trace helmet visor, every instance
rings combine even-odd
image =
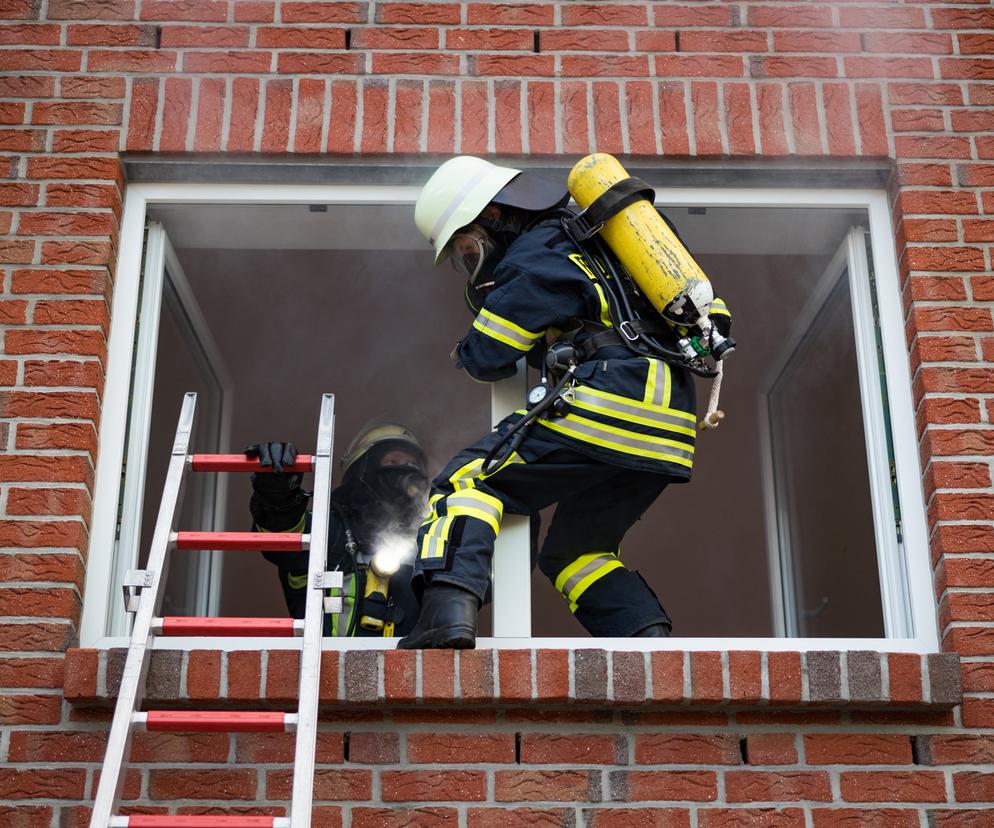
[[[455,269],[466,276],[470,285],[474,285],[488,256],[492,253],[495,247],[494,242],[486,231],[477,225],[470,225],[453,234],[451,245],[451,260]]]

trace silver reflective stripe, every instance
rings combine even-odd
[[[492,331],[502,339],[511,340],[511,344],[523,350],[529,350],[540,335],[535,335],[531,337],[527,337],[508,325],[505,321],[492,315],[484,316],[482,312],[474,321],[474,327],[488,334]]]
[[[653,397],[651,403],[658,406],[663,404],[666,390],[667,374],[667,367],[665,363],[660,360],[653,360],[650,364],[654,365],[656,374],[655,380]],[[686,426],[686,422],[681,424]]]
[[[685,419],[614,400],[605,399],[599,396],[588,393],[583,388],[575,388],[574,393],[574,400],[608,410],[622,416],[633,416],[659,423],[662,428],[669,425],[676,426],[686,429],[693,428],[693,422]],[[656,394],[660,394],[660,390],[657,386]]]
[[[476,175],[471,177],[464,182],[461,188],[442,213],[433,227],[430,236],[430,242],[433,246],[439,234],[448,220],[463,202],[466,197],[479,182],[491,172],[490,168],[485,167],[479,171]]]
[[[499,523],[501,519],[501,509],[500,509],[481,497],[464,494],[455,494],[450,496],[446,500],[446,507],[450,510],[452,506],[472,508],[486,513],[492,516],[495,522]]]
[[[430,535],[426,535],[423,541],[421,556],[422,559],[430,559],[442,557],[444,550],[444,541],[439,537]]]
[[[636,453],[647,452],[654,454],[664,454],[684,459],[689,461],[693,460],[693,450],[689,450],[667,444],[662,444],[646,439],[638,439],[633,432],[627,432],[622,435],[591,425],[589,421],[583,421],[572,416],[567,416],[563,422],[565,432],[574,431],[592,438],[602,444],[606,443],[625,447]],[[555,421],[538,421],[555,430],[559,424]]]
[[[592,574],[606,564],[616,560],[615,556],[609,553],[607,553],[589,562],[570,577],[563,585],[561,590],[562,594],[568,598],[575,587],[586,577]]]

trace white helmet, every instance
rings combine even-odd
[[[543,210],[565,203],[569,197],[565,187],[514,168],[499,166],[478,157],[464,155],[455,157],[442,164],[429,179],[420,193],[415,208],[415,222],[420,232],[434,247],[436,265],[449,256],[448,245],[454,233],[460,228],[472,223],[489,203],[495,202],[528,210]]]

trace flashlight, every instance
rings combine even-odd
[[[366,573],[364,596],[364,603],[371,607],[375,604],[388,605],[389,578],[396,573],[410,550],[411,544],[410,540],[394,536],[387,536],[378,544]],[[360,625],[365,629],[373,631],[382,631],[386,637],[392,634],[393,622],[388,622],[389,629],[384,629],[385,623],[383,619],[370,615],[363,615],[360,620]]]

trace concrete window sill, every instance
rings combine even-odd
[[[948,709],[960,703],[962,696],[958,655],[951,653],[919,654],[858,651],[764,652],[752,651],[614,651],[599,649],[484,649],[460,651],[328,650],[323,653],[320,696],[323,706],[344,705],[548,705],[645,708],[711,707]],[[149,701],[200,704],[229,701],[245,707],[253,702],[289,706],[296,700],[299,654],[291,650],[175,650],[153,651],[146,695]],[[103,704],[115,698],[127,650],[69,649],[65,669],[65,699],[73,704]]]

